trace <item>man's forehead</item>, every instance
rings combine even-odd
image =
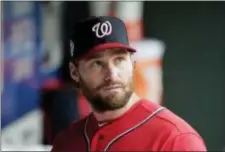
[[[85,59],[87,60],[101,58],[105,56],[110,56],[124,54],[128,54],[128,50],[124,49],[116,48],[112,49],[107,49],[100,52],[97,52],[90,55]]]

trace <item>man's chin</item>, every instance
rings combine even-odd
[[[106,92],[100,95],[101,98],[104,99],[108,100],[112,100],[116,98],[118,99],[122,97],[123,97],[124,93],[123,95],[123,92],[115,91],[109,91],[111,92]]]
[[[115,110],[119,109],[123,107],[127,104],[129,100],[129,96],[128,95],[127,97],[125,92],[116,93],[118,92],[114,92],[110,93],[106,94],[108,95],[104,94],[104,95],[99,93],[98,95],[94,95],[96,96],[89,101],[91,101],[90,104],[94,107],[96,111],[102,112]]]

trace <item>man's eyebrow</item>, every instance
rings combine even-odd
[[[103,53],[93,53],[95,54],[91,54],[91,55],[87,57],[87,60],[91,60],[103,57],[104,56]]]
[[[115,55],[124,55],[128,53],[128,51],[124,49],[120,49],[112,51],[112,54]]]

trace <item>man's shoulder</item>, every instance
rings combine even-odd
[[[170,131],[177,132],[177,134],[184,133],[197,133],[193,127],[186,121],[174,113],[170,110],[165,107],[164,108],[166,108],[156,114],[155,115],[153,119],[152,117],[152,121],[154,121],[154,123],[148,123],[150,124],[157,127],[160,133],[162,131],[172,132]],[[152,102],[148,100],[146,100],[142,103],[142,107],[150,114],[151,114],[156,111],[160,108],[162,108],[162,106],[157,103]]]
[[[146,127],[145,134],[151,134],[151,137],[154,137],[154,142],[153,140],[152,145],[155,145],[155,142],[160,143],[156,149],[160,147],[161,148],[168,150],[176,149],[181,150],[181,151],[186,149],[189,150],[195,149],[200,150],[204,150],[205,148],[204,141],[194,128],[186,121],[165,107],[164,110],[161,111],[154,115],[147,123],[148,126]],[[158,110],[162,108],[162,106],[156,103],[147,100],[143,102],[142,103],[142,111],[145,111],[146,115],[151,115]],[[199,144],[199,146],[195,146],[194,142]],[[192,147],[191,149],[189,148]]]

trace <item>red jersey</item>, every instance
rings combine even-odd
[[[98,127],[98,123],[93,114],[88,115],[87,117],[72,124],[65,130],[58,135],[55,140],[53,146],[52,152],[73,151],[85,152],[90,151],[206,151],[206,147],[203,140],[197,132],[187,123],[169,110],[147,100],[142,100],[136,104],[128,111],[123,115],[116,119],[108,123],[102,127]]]

